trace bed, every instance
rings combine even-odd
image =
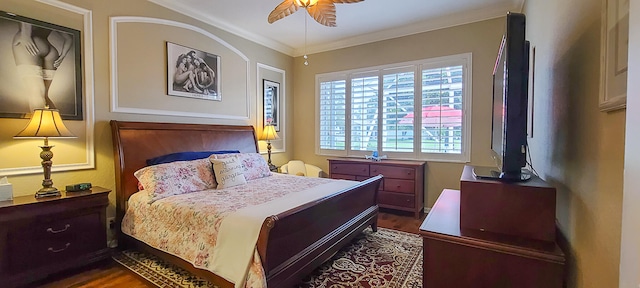
[[[383,176],[376,176],[345,189],[331,194],[315,201],[266,217],[260,229],[256,249],[260,259],[268,287],[293,287],[318,266],[327,260],[369,225],[376,232],[378,208],[376,201],[378,187]],[[134,175],[135,171],[146,166],[146,159],[177,152],[192,151],[237,150],[243,153],[254,153],[258,151],[257,141],[254,128],[249,126],[136,122],[126,122],[111,120],[116,178],[116,223],[119,248],[123,249],[134,248],[151,253],[175,264],[222,287],[233,287],[234,284],[217,275],[206,270],[196,268],[190,263],[168,253],[163,252],[121,232],[120,225],[124,216],[129,198],[138,191],[138,181]]]

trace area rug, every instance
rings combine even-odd
[[[375,232],[367,228],[340,251],[331,259],[318,268],[299,284],[299,288],[342,287],[356,287],[415,288],[422,287],[422,242],[420,237],[414,234],[382,228]],[[113,259],[158,287],[218,287],[211,283],[152,255],[132,250],[126,250],[114,255]]]

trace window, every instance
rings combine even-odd
[[[375,151],[390,158],[466,162],[470,161],[471,54],[464,54],[377,67],[316,75],[318,120],[317,130],[317,153],[321,155],[361,157]]]
[[[335,81],[326,81],[321,83],[319,91],[320,97],[320,122],[320,149],[329,150],[344,151],[346,147],[346,138],[345,134],[346,128],[346,80],[337,80]]]

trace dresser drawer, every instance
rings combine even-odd
[[[336,179],[344,179],[361,181],[373,176],[382,175],[384,176],[379,187],[378,202],[380,207],[413,212],[415,218],[419,218],[423,209],[424,195],[424,174],[426,162],[422,161],[406,160],[392,160],[372,161],[367,159],[357,158],[334,158],[329,160],[329,167],[330,177]]]
[[[383,190],[390,192],[393,192],[408,193],[413,195],[415,192],[415,182],[412,180],[393,179],[389,178],[385,178],[384,180],[385,180],[383,184]]]
[[[363,181],[369,178],[371,178],[371,176],[361,176],[342,174],[336,174],[332,173],[331,176],[332,179],[354,180],[357,181]]]
[[[383,191],[379,191],[378,196],[378,201],[379,205],[387,205],[404,207],[411,208],[415,208],[415,196],[413,195],[400,193],[396,193]]]
[[[368,176],[370,175],[369,170],[369,164],[359,164],[337,163],[331,163],[330,170],[331,174],[344,174],[349,175]]]
[[[351,175],[341,174],[331,173],[331,178],[334,179],[351,180],[357,180],[355,175]]]
[[[415,180],[415,169],[411,168],[401,167],[396,166],[378,165],[370,165],[370,175],[375,176],[381,174],[386,178],[408,179]]]
[[[75,258],[82,255],[102,249],[106,247],[106,232],[101,221],[100,213],[96,212],[63,219],[56,219],[50,222],[46,221],[35,222],[29,228],[9,231],[7,247],[9,271],[20,271],[26,269],[30,269]],[[55,218],[56,214],[50,217]]]

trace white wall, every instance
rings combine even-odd
[[[640,54],[636,52],[640,51],[640,0],[630,0],[630,17],[629,61],[628,78],[627,102],[624,177],[621,248],[620,273],[620,282],[619,287],[640,287],[640,188],[640,176],[640,153],[638,149],[640,142],[640,97]]]

